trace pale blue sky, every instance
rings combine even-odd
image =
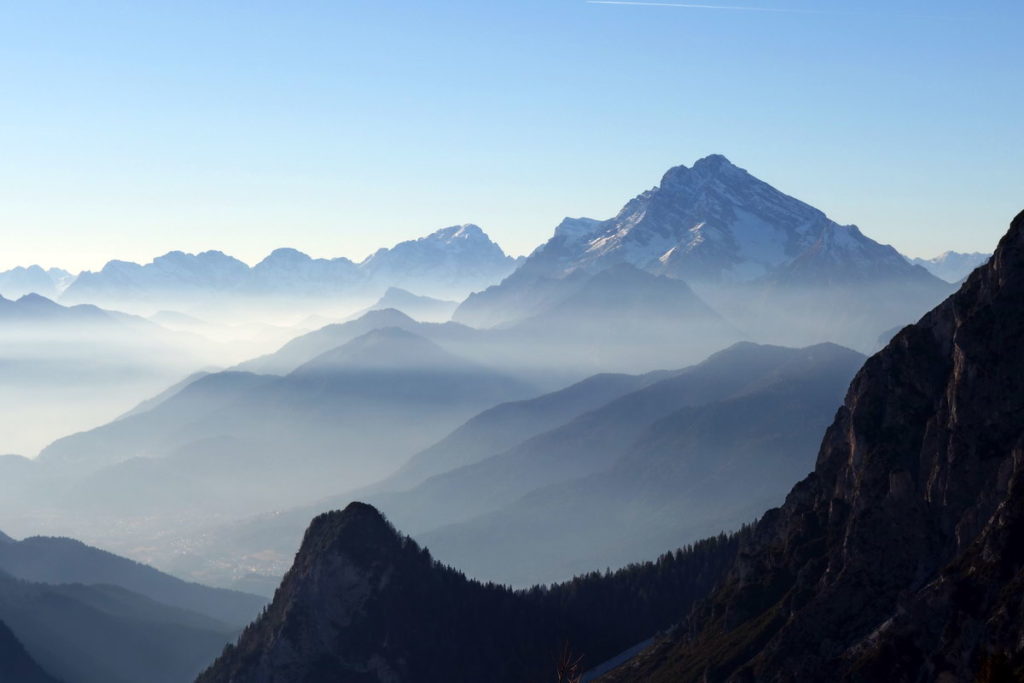
[[[456,223],[477,222],[512,253],[528,252],[566,215],[611,216],[631,196],[655,184],[668,167],[717,152],[782,189],[912,255],[991,248],[1024,200],[1024,40],[1024,4],[1019,0],[967,1],[935,0],[728,0],[724,5],[813,11],[775,12],[597,4],[576,0],[151,1],[0,1],[0,267],[30,263],[94,269],[110,258],[146,260],[171,249],[222,249],[252,263],[277,246],[293,246],[317,256],[365,257],[372,249]]]

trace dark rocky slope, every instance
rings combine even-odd
[[[8,627],[0,620],[0,681],[12,683],[57,683],[56,679],[47,674],[30,656]]]
[[[609,681],[759,681],[1024,681],[1024,373],[1024,212],[1016,218],[989,264],[973,273],[959,291],[916,324],[906,328],[861,369],[823,443],[815,471],[792,490],[784,506],[765,514],[725,581],[674,633],[605,679]]]
[[[266,613],[245,631],[236,646],[228,648],[217,662],[198,679],[198,683],[273,683],[496,682],[522,683],[552,680],[560,653],[566,645],[588,665],[595,665],[646,639],[650,634],[671,624],[693,601],[705,596],[734,558],[741,534],[714,538],[662,557],[657,562],[635,565],[613,574],[592,574],[553,587],[514,592],[506,588],[467,580],[462,574],[437,563],[411,539],[400,536],[372,506],[353,502],[344,511],[322,514],[311,523],[295,561]]]

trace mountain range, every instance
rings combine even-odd
[[[177,571],[196,557],[192,551],[208,526],[276,509],[290,508],[379,480],[395,471],[407,458],[443,437],[482,409],[537,393],[529,383],[464,358],[413,332],[388,327],[372,329],[342,345],[326,350],[282,377],[235,371],[200,374],[156,400],[100,427],[57,440],[32,461],[0,460],[5,476],[0,510],[9,528],[31,533],[69,534],[149,562],[160,559],[160,566]],[[231,585],[248,575],[242,563],[214,566],[220,585]],[[210,575],[194,570],[191,577],[208,582]]]
[[[458,305],[457,301],[448,301],[415,294],[407,290],[396,287],[389,287],[381,297],[372,306],[351,317],[357,319],[369,311],[382,310],[397,310],[418,321],[425,322],[447,322]]]
[[[0,541],[0,680],[16,683],[52,682],[49,673],[66,681],[89,683],[134,683],[141,680],[169,683],[188,683],[266,604],[258,597],[186,583],[148,567],[69,539],[35,537],[16,542],[4,535]]]
[[[74,275],[67,271],[59,268],[44,269],[36,264],[28,267],[18,267],[0,273],[0,295],[9,298],[19,298],[27,294],[36,294],[53,299],[59,297],[74,279]]]
[[[677,630],[607,679],[611,681],[791,680],[898,681],[935,680],[1010,681],[1024,677],[1020,591],[1024,581],[1021,445],[1024,435],[1018,416],[1024,404],[1024,368],[1016,347],[1024,332],[1020,302],[1024,293],[1024,216],[1018,216],[987,265],[973,272],[957,294],[895,337],[883,351],[869,360],[853,382],[845,403],[824,438],[815,471],[795,486],[784,505],[763,517],[723,583]]]
[[[800,350],[747,344],[737,344],[690,368],[639,375],[596,375],[568,388],[531,399],[499,405],[473,418],[446,437],[408,460],[394,475],[372,485],[307,505],[205,530],[201,552],[218,565],[261,563],[269,571],[271,557],[287,564],[311,515],[357,498],[369,502],[430,545],[438,557],[477,578],[518,586],[560,580],[595,567],[618,567],[721,530],[740,526],[782,499],[788,485],[811,469],[820,432],[827,426],[863,356],[842,347],[827,344]]]
[[[316,356],[352,339],[355,334],[388,325],[416,333],[477,362],[489,364],[551,390],[599,372],[626,372],[634,374],[691,364],[742,338],[743,334],[704,303],[685,282],[648,273],[624,264],[591,275],[587,274],[554,282],[551,298],[535,307],[530,316],[510,325],[482,330],[455,322],[421,323],[394,309],[371,310],[355,320],[329,325],[291,340],[275,352],[238,365],[239,370],[279,374],[289,372]]]
[[[986,253],[963,253],[952,251],[948,251],[936,257],[929,259],[916,258],[908,259],[913,264],[922,266],[938,277],[951,283],[959,284],[975,269],[987,262],[991,255]]]
[[[592,578],[589,595],[598,596],[626,574],[637,595],[679,606],[662,626],[624,634],[634,620],[646,621],[643,601],[602,598],[600,611],[583,619],[562,591],[583,592],[575,583],[498,595],[437,563],[416,543],[397,534],[374,508],[359,503],[315,519],[270,609],[199,679],[204,683],[235,680],[318,680],[329,671],[334,679],[360,681],[557,680],[558,643],[570,664],[582,655],[591,666],[630,650],[599,680],[612,682],[837,680],[842,681],[1005,681],[1024,678],[1024,653],[1020,595],[1024,582],[1024,470],[1021,466],[1024,366],[1017,349],[1024,334],[1024,212],[1016,218],[988,264],[972,273],[958,292],[898,335],[860,368],[825,434],[812,473],[794,485],[781,507],[768,510],[754,526],[719,541],[727,560],[707,564],[700,587],[685,578],[689,601],[642,575],[645,565]],[[592,629],[624,636],[594,644]],[[532,611],[550,597],[562,608],[553,612]],[[695,558],[699,545],[676,558]],[[615,612],[614,626],[602,622]]]
[[[111,260],[98,272],[87,271],[78,275],[62,294],[62,301],[72,303],[87,302],[129,309],[196,308],[203,305],[215,305],[217,298],[226,297],[285,299],[329,299],[366,297],[392,286],[410,288],[422,295],[461,298],[470,292],[501,280],[515,268],[517,261],[503,252],[478,226],[468,224],[441,229],[425,237],[400,243],[389,249],[381,249],[360,263],[344,258],[324,259],[311,257],[295,249],[279,248],[252,267],[220,251],[208,251],[196,254],[172,251],[146,264]]]
[[[164,309],[229,316],[254,306],[283,315],[299,300],[306,306],[343,306],[373,299],[392,286],[423,296],[459,301],[475,292],[455,313],[456,320],[481,328],[519,321],[555,303],[572,288],[554,283],[582,270],[592,275],[623,262],[651,273],[685,281],[719,313],[756,341],[799,345],[828,340],[867,349],[884,329],[911,322],[951,291],[943,282],[958,282],[987,255],[949,252],[933,259],[909,259],[863,235],[856,227],[839,225],[822,212],[773,188],[717,154],[668,170],[658,186],[634,197],[611,219],[565,218],[549,239],[526,258],[510,258],[475,224],[453,226],[377,251],[359,263],[345,258],[317,259],[290,248],[277,249],[252,267],[217,250],[191,254],[174,250],[146,264],[110,260],[100,271],[72,275],[59,269],[18,268],[0,274],[0,294],[13,298],[32,291],[68,303],[88,303],[149,314]],[[430,320],[444,321],[448,306],[430,305]],[[415,307],[406,296],[374,307]],[[786,312],[811,305],[808,315],[794,321]],[[885,294],[898,286],[903,293],[900,303]],[[235,298],[234,306],[224,306],[223,297]]]
[[[64,306],[38,294],[31,293],[23,295],[16,300],[10,300],[0,296],[0,324],[9,325],[23,325],[27,324],[88,326],[121,324],[129,325],[152,332],[157,332],[157,327],[138,317],[114,311],[108,311],[93,305],[87,304]],[[3,332],[22,332],[25,328],[9,328]]]
[[[64,584],[115,585],[163,604],[189,610],[226,624],[240,627],[255,618],[266,602],[260,597],[235,591],[211,588],[199,584],[186,582],[147,566],[68,538],[32,537],[19,541],[9,540],[0,543],[0,571],[11,577],[25,581],[55,585]]]
[[[631,199],[616,216],[608,220],[566,219],[556,229],[553,237],[534,251],[511,277],[463,301],[452,319],[475,326],[492,326],[522,320],[562,287],[558,283],[621,264],[684,281],[715,310],[755,340],[794,345],[831,341],[871,351],[879,334],[897,324],[910,323],[951,292],[951,286],[908,261],[894,249],[866,237],[854,226],[840,226],[819,210],[781,192],[716,154],[697,161],[692,168],[681,166],[668,170],[658,186]],[[890,296],[898,288],[901,297]]]
[[[621,567],[636,559],[653,558],[666,549],[739,527],[782,500],[789,485],[811,469],[821,432],[829,423],[847,385],[864,357],[845,348],[824,346],[803,349],[744,349],[749,353],[778,351],[775,368],[740,388],[667,413],[650,409],[652,419],[618,452],[611,464],[570,480],[558,481],[563,467],[548,462],[536,469],[554,471],[553,482],[540,485],[518,499],[469,519],[416,534],[438,558],[474,576],[518,586],[561,580],[596,567]],[[566,442],[554,454],[561,459],[600,450],[596,419],[587,420],[592,433],[584,434],[576,423],[574,436],[562,429],[560,436],[577,440],[581,447],[573,453]],[[627,434],[635,429],[628,419],[619,423],[607,409],[601,417]],[[506,491],[499,482],[480,478],[473,483],[482,490]],[[536,453],[548,455],[536,440],[518,449],[534,446]],[[620,410],[637,395],[630,395],[616,402]],[[523,475],[505,470],[503,476],[513,480]],[[648,398],[666,387],[654,384]],[[389,511],[389,502],[381,498],[380,509]],[[431,506],[426,504],[423,514],[429,521]]]
[[[5,380],[0,386],[0,434],[4,435],[0,452],[34,455],[49,442],[67,433],[104,423],[187,374],[222,359],[224,350],[200,336],[168,330],[143,318],[100,308],[90,304],[64,306],[37,294],[27,294],[13,301],[0,297],[0,366]]]

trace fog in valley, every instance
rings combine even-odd
[[[190,635],[142,650],[176,662],[166,681],[196,675],[275,590],[291,565],[311,518],[355,501],[370,503],[444,562],[477,579],[522,588],[659,557],[663,552],[743,528],[782,498],[813,467],[821,438],[861,364],[894,334],[950,294],[954,287],[886,246],[763,183],[719,156],[678,168],[608,221],[568,219],[526,259],[510,259],[477,226],[456,226],[376,254],[362,265],[279,250],[253,268],[218,252],[167,255],[144,265],[115,263],[96,273],[51,276],[44,295],[20,293],[12,270],[0,311],[0,352],[3,364],[0,481],[0,571],[51,587],[68,580],[107,581],[144,595],[179,578],[221,590],[212,604],[234,605],[226,617],[177,585],[174,608],[192,599],[189,616],[149,615],[146,619],[172,619]],[[28,605],[57,589],[40,587],[34,597],[0,588],[9,623],[30,633],[29,651],[57,634]],[[96,575],[74,575],[82,553],[103,559]],[[71,558],[67,575],[50,575],[57,556]],[[55,670],[77,672],[72,655],[62,653]],[[112,673],[98,665],[76,680],[99,680]],[[102,605],[110,598],[82,594],[72,598]]]
[[[1021,212],[1024,3],[591,0],[328,2],[55,2],[3,4],[0,202],[0,683],[992,683],[1024,680],[1024,216]]]

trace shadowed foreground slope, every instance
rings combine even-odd
[[[662,557],[658,562],[636,565],[612,574],[584,576],[566,584],[520,592],[467,580],[462,574],[433,561],[427,551],[399,533],[371,506],[353,502],[344,511],[322,514],[311,523],[295,561],[266,613],[245,631],[239,641],[198,679],[199,683],[293,681],[371,682],[382,681],[519,682],[549,680],[565,642],[589,664],[597,664],[671,624],[679,613],[708,592],[736,552],[739,535],[722,536]]]
[[[21,644],[6,625],[0,620],[0,681],[12,683],[59,683],[42,669],[34,662]]]

